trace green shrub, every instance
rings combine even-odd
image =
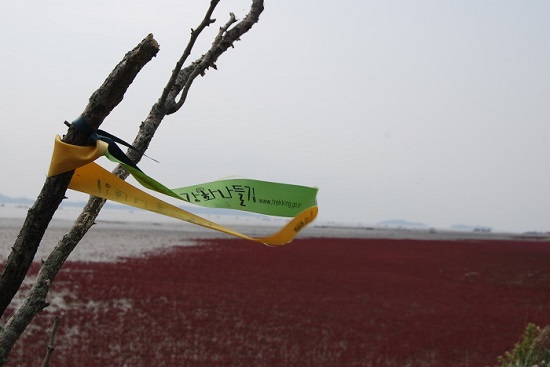
[[[531,323],[527,325],[527,326],[520,342],[516,343],[513,350],[505,353],[503,356],[498,357],[499,367],[550,367],[550,326],[547,326],[542,329]]]

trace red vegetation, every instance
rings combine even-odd
[[[281,248],[270,248],[239,240],[206,241],[202,246],[174,248],[171,252],[113,263],[68,263],[56,281],[52,307],[37,317],[37,324],[13,350],[8,366],[38,366],[46,350],[45,345],[54,315],[61,315],[57,346],[51,362],[53,366],[414,366],[483,366],[496,364],[496,357],[514,346],[529,321],[542,326],[550,323],[550,243],[535,242],[373,240],[357,239],[305,239]]]

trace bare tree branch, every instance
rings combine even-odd
[[[207,57],[203,56],[182,70],[183,64],[189,55],[198,36],[204,28],[214,21],[211,16],[219,0],[212,0],[209,8],[203,20],[197,29],[192,30],[191,38],[182,56],[178,62],[158,102],[154,104],[146,119],[142,123],[133,144],[135,150],[130,150],[126,153],[135,163],[139,162],[150,143],[152,138],[163,119],[167,114],[176,112],[185,101],[184,97],[178,101],[179,107],[175,108],[176,104],[175,99],[185,86],[185,97],[196,75],[202,75],[208,67],[215,67],[214,63],[220,55],[230,47],[259,20],[259,16],[263,9],[263,0],[252,0],[252,5],[247,16],[233,28],[228,31],[229,26],[236,21],[233,14],[225,26],[221,28],[211,48],[207,53]],[[0,326],[0,366],[4,363],[13,345],[38,312],[47,306],[46,299],[51,283],[69,255],[94,223],[105,201],[105,200],[92,196],[72,227],[55,248],[41,266],[38,276],[23,304],[11,318],[3,329]],[[119,165],[113,172],[124,180],[129,174]],[[69,176],[67,183],[71,180]]]
[[[32,207],[29,211],[0,277],[0,316],[4,313],[11,300],[19,288],[31,264],[44,233],[53,215],[64,198],[67,187],[73,173],[73,171],[47,178],[40,194]],[[118,104],[123,98],[125,92],[143,66],[155,56],[158,51],[158,44],[150,34],[137,46],[125,55],[123,59],[115,68],[103,84],[91,97],[81,116],[96,130],[108,115]],[[68,143],[78,145],[85,145],[88,137],[82,134],[74,128],[70,128],[64,140]]]
[[[178,61],[167,84],[164,89],[162,94],[158,102],[158,106],[164,106],[168,95],[176,81],[176,79],[183,66],[183,65],[189,56],[200,34],[204,29],[216,20],[211,18],[214,10],[219,2],[219,0],[212,0],[210,6],[205,15],[202,21],[196,29],[191,29],[191,36],[189,41],[182,55]]]
[[[40,194],[32,207],[29,211],[0,277],[0,314],[3,314],[19,288],[33,260],[41,240],[49,223],[60,203],[65,197],[65,193],[74,171],[47,178]],[[82,115],[85,120],[94,128],[99,127],[103,121],[122,99],[127,89],[143,66],[157,54],[159,47],[151,34],[131,51],[127,53],[98,90],[93,93]],[[2,364],[14,341],[10,342],[13,336],[18,338],[21,333],[15,333],[6,326],[0,333],[0,364]],[[68,143],[78,145],[85,145],[88,137],[83,135],[71,126],[64,140]],[[42,300],[33,303],[34,313],[38,312],[47,304]],[[49,279],[44,281],[49,283]]]
[[[253,25],[259,21],[259,17],[263,10],[263,0],[253,0],[250,11],[245,17],[245,18],[229,30],[223,32],[225,35],[217,37],[210,50],[199,60],[198,60],[195,68],[191,74],[189,75],[181,93],[180,98],[175,105],[168,110],[166,114],[172,114],[181,108],[185,101],[189,90],[195,78],[199,75],[203,75],[209,67],[215,67],[215,63],[220,55],[224,53],[229,47],[233,47],[234,42],[240,40],[240,37],[250,29]],[[235,17],[231,14],[233,19]]]

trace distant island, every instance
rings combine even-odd
[[[426,224],[418,222],[413,222],[401,219],[394,219],[390,220],[380,221],[377,225],[381,227],[397,228],[416,229],[425,229],[429,228]]]
[[[477,225],[475,226],[460,224],[456,225],[454,225],[451,227],[453,230],[462,231],[484,232],[487,233],[492,231],[492,228],[490,227]]]

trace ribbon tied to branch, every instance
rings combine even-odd
[[[123,140],[102,130],[94,131],[81,116],[72,124],[88,137],[89,146],[78,146],[64,143],[59,136],[56,136],[48,177],[75,170],[68,188],[120,203],[165,215],[241,238],[274,246],[291,242],[299,232],[316,218],[318,211],[316,199],[318,188],[249,179],[226,179],[195,185],[171,189],[145,174],[120,148],[119,144],[135,149]],[[233,209],[267,215],[292,218],[276,234],[259,238],[251,237],[203,218],[192,213],[163,201],[135,187],[93,162],[103,155],[113,162],[121,164],[143,187],[189,203],[209,208]]]

